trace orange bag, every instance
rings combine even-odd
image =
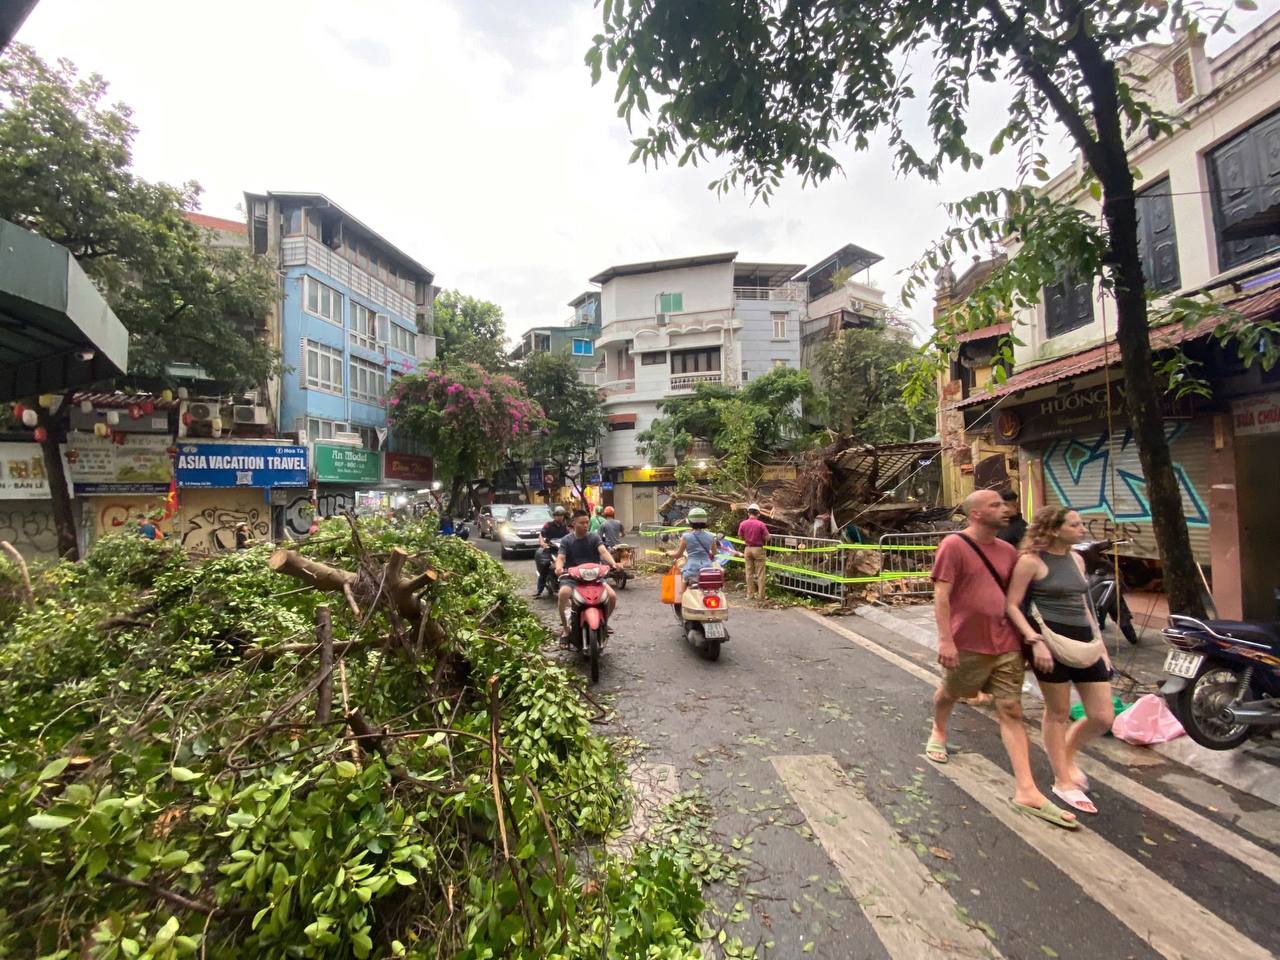
[[[661,602],[665,604],[674,604],[676,600],[677,578],[679,575],[679,566],[673,565],[667,573],[663,575],[661,583]]]

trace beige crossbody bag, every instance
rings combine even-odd
[[[1055,660],[1068,667],[1077,668],[1085,668],[1093,665],[1104,656],[1105,649],[1103,641],[1095,625],[1091,624],[1093,640],[1086,642],[1059,635],[1049,628],[1032,602],[1029,607],[1035,624]]]

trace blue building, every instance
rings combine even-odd
[[[437,291],[432,271],[413,259],[325,196],[317,193],[270,192],[245,195],[253,253],[267,256],[281,275],[281,297],[270,333],[282,355],[286,372],[268,387],[268,405],[279,436],[294,436],[301,442],[337,441],[360,446],[369,451],[417,452],[388,438],[386,397],[389,381],[435,355],[431,305]]]

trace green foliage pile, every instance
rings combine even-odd
[[[368,520],[359,529],[368,558],[378,563],[397,545],[410,552],[414,571],[426,564],[446,574],[425,593],[431,616],[448,633],[447,649],[464,667],[442,674],[421,650],[411,655],[379,607],[355,617],[339,595],[321,594],[267,569],[267,546],[193,563],[170,543],[125,536],[104,539],[85,561],[36,572],[36,609],[6,602],[0,610],[0,935],[0,957],[454,957],[696,957],[701,898],[698,879],[663,848],[644,848],[629,862],[585,852],[627,812],[619,761],[609,744],[593,732],[575,677],[538,654],[544,633],[496,562],[457,539],[436,537],[432,523],[403,526]],[[316,720],[317,655],[307,648],[321,602],[332,607],[335,648],[346,675],[335,679],[333,720]],[[348,528],[332,520],[298,550],[308,557],[352,570],[359,560]],[[352,732],[343,713],[346,699],[381,735],[376,745]]]

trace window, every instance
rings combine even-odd
[[[720,347],[694,350],[671,351],[671,374],[689,374],[715,372],[720,370]]]
[[[772,336],[774,340],[783,340],[787,339],[787,312],[772,312],[770,315],[772,320],[773,332]]]
[[[376,428],[371,427],[359,426],[355,426],[351,429],[361,436],[363,449],[377,451],[378,449],[378,440]]]
[[[369,308],[353,300],[350,305],[351,325],[350,336],[351,342],[368,350],[378,350],[379,346],[386,343],[387,335],[382,315],[377,314]]]
[[[1274,215],[1280,200],[1280,142],[1280,112],[1272,114],[1209,152],[1206,158],[1211,185],[1213,210],[1220,269],[1225,270],[1261,257],[1280,248],[1280,233],[1274,229]]]
[[[385,368],[353,356],[350,360],[350,395],[353,400],[377,405],[382,402],[386,392],[386,379]]]
[[[607,423],[606,427],[609,432],[626,431],[630,430],[633,431],[637,429],[635,419],[630,420],[610,421]]]
[[[313,209],[306,210],[306,231],[308,236],[317,240],[321,240],[323,231],[321,219],[318,211]]]
[[[1093,322],[1093,287],[1091,277],[1078,281],[1064,270],[1058,283],[1044,289],[1045,328],[1047,338],[1053,338]]]
[[[1166,178],[1159,183],[1141,192],[1136,199],[1138,222],[1139,246],[1147,286],[1156,293],[1176,290],[1180,285],[1180,277],[1176,233],[1173,215],[1170,181]]]
[[[305,301],[307,312],[322,319],[341,326],[343,322],[342,309],[342,295],[335,290],[312,277],[306,276]]]
[[[303,216],[301,207],[295,207],[283,211],[282,216],[284,223],[284,231],[286,235],[301,235],[303,231]]]
[[[416,357],[416,343],[417,337],[416,333],[393,323],[390,327],[390,344],[393,349]]]
[[[535,333],[533,336],[533,348],[535,352],[549,352],[551,349],[551,338],[550,334]]]
[[[664,351],[660,352],[649,352],[641,353],[641,365],[661,365],[665,363],[667,359],[667,353]]]
[[[347,427],[346,423],[314,418],[307,418],[307,439],[314,441],[334,439],[338,432],[346,431]]]
[[[340,351],[312,340],[304,340],[304,350],[306,365],[304,373],[304,383],[306,388],[320,390],[341,395],[343,391],[343,355]]]
[[[659,297],[659,312],[665,314],[683,312],[683,304],[682,293],[662,293]]]
[[[594,352],[593,349],[593,344],[590,339],[574,338],[572,345],[572,351],[574,355],[585,356],[592,356]]]

